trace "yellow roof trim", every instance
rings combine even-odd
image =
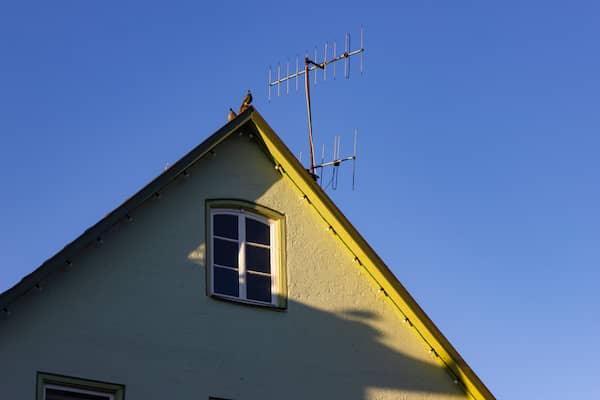
[[[405,319],[405,322],[414,328],[416,332],[430,349],[434,356],[447,368],[449,372],[471,397],[477,400],[496,399],[486,386],[472,370],[389,269],[343,214],[312,178],[258,112],[253,111],[250,118],[255,124],[262,140],[282,173],[288,177],[314,209],[329,226],[354,257],[355,261],[360,265],[380,288],[391,303],[393,303]]]

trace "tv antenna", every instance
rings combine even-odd
[[[315,169],[319,168],[322,174],[324,167],[333,166],[332,179],[330,183],[334,190],[337,186],[338,167],[345,161],[356,161],[356,149],[357,129],[354,135],[354,152],[352,156],[340,157],[341,136],[334,137],[334,149],[332,161],[325,162],[323,145],[322,162],[318,165],[315,161],[311,108],[310,85],[310,72],[314,70],[314,84],[317,84],[318,69],[322,70],[323,80],[327,80],[327,73],[328,65],[332,64],[333,70],[333,79],[336,80],[336,65],[338,61],[344,61],[344,77],[349,80],[350,74],[350,57],[360,54],[360,72],[362,76],[364,69],[364,63],[363,26],[360,30],[360,48],[351,51],[351,38],[350,33],[346,33],[344,51],[338,55],[336,41],[333,41],[332,58],[328,58],[328,41],[324,45],[322,62],[318,62],[317,46],[314,50],[314,58],[310,59],[307,51],[304,60],[304,68],[300,69],[299,56],[295,60],[295,72],[290,74],[290,60],[287,61],[285,74],[282,78],[281,64],[277,64],[277,79],[273,80],[273,71],[269,66],[268,89],[268,97],[271,101],[271,89],[277,86],[277,97],[281,94],[282,83],[285,83],[286,95],[290,90],[290,81],[295,78],[295,87],[297,93],[299,88],[299,78],[304,74],[304,83],[307,111],[310,158],[309,173],[316,179]],[[355,168],[353,164],[353,190],[354,188],[354,176]]]

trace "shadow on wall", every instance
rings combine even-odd
[[[215,300],[222,305],[220,312],[231,313],[231,318],[224,318],[211,327],[212,334],[219,334],[219,340],[230,344],[220,349],[214,348],[211,356],[215,361],[215,379],[227,376],[236,384],[218,394],[238,400],[258,398],[263,399],[281,399],[283,387],[286,399],[383,399],[464,398],[465,394],[453,381],[445,368],[432,357],[428,360],[427,350],[423,344],[423,360],[417,359],[385,344],[383,333],[373,326],[379,316],[369,311],[356,309],[335,313],[324,311],[293,301],[286,312],[276,312]],[[408,329],[399,322],[397,329]]]
[[[177,317],[170,315],[153,329],[177,328],[164,333],[172,340],[172,346],[187,342],[186,331],[199,340],[188,348],[184,364],[189,365],[191,370],[204,370],[201,378],[210,394],[219,397],[238,400],[255,399],[268,400],[345,399],[438,399],[465,398],[464,392],[457,386],[443,366],[427,354],[428,348],[420,342],[423,358],[419,359],[399,350],[415,344],[398,342],[404,337],[411,343],[419,339],[397,318],[397,326],[390,329],[407,330],[406,335],[395,335],[394,348],[387,345],[384,333],[377,329],[379,316],[368,310],[354,309],[333,312],[320,309],[289,299],[287,312],[280,312],[210,298],[205,306],[193,306]],[[226,143],[211,163],[223,179],[216,182],[209,198],[238,198],[243,192],[243,198],[262,203],[261,199],[281,178],[261,154],[257,157],[243,146],[230,157],[227,149],[244,145],[244,138],[238,137]],[[166,259],[180,258],[184,247],[190,276],[183,286],[191,292],[198,290],[196,273],[200,274],[203,281],[206,266],[204,242],[193,242],[194,235]],[[198,374],[178,375],[181,381],[191,385],[198,385]],[[182,293],[180,288],[162,288],[167,293]],[[169,309],[177,309],[179,302],[175,299],[168,299],[174,303]],[[213,166],[208,162],[205,171],[211,175]],[[249,174],[248,166],[263,172]],[[221,157],[228,161],[224,164],[217,164]],[[199,315],[203,320],[201,328],[197,324]],[[291,195],[284,191],[281,198]],[[189,224],[189,217],[181,225]],[[200,288],[205,294],[205,284]],[[209,369],[204,365],[209,359]]]

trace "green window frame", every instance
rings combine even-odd
[[[207,294],[215,298],[259,306],[283,309],[287,307],[287,282],[285,262],[285,216],[277,211],[248,201],[233,199],[216,199],[206,201],[206,226]]]
[[[61,375],[42,372],[38,372],[37,377],[36,400],[48,400],[55,399],[60,400],[74,399],[123,400],[125,388],[124,385]]]

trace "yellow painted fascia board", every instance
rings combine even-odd
[[[312,178],[258,112],[254,111],[250,118],[254,123],[262,141],[273,158],[279,171],[288,177],[308,202],[353,256],[356,263],[363,268],[388,299],[400,312],[408,325],[413,327],[434,355],[447,368],[458,384],[463,386],[467,393],[477,400],[487,400],[496,399],[493,395],[467,364],[399,281],[343,214]]]

